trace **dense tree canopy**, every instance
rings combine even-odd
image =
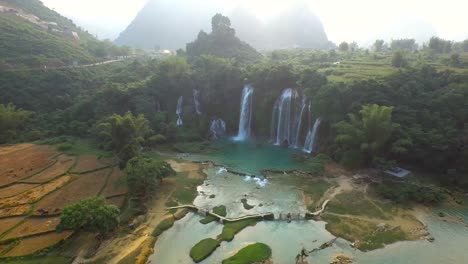
[[[105,234],[115,229],[118,225],[120,212],[118,208],[113,205],[107,205],[104,198],[98,197],[93,197],[82,200],[77,203],[65,206],[60,216],[60,222],[56,229],[60,231],[68,229],[78,230],[79,229],[84,228],[90,231],[99,232]]]
[[[10,104],[6,105],[0,104],[0,144],[12,141],[17,137],[17,133],[24,128],[27,121],[31,113],[27,111],[21,109],[17,109],[14,105]]]
[[[392,123],[392,115],[393,107],[381,106],[374,104],[372,105],[364,105],[360,111],[361,119],[353,114],[349,114],[349,121],[342,121],[336,124],[337,135],[335,140],[341,149],[342,156],[341,159],[345,164],[352,166],[367,164],[371,163],[374,158],[382,154],[382,151],[390,139],[393,132],[399,125]]]
[[[142,115],[134,116],[132,113],[128,112],[123,116],[115,114],[106,119],[106,120],[96,125],[96,133],[97,135],[104,145],[113,150],[121,158],[121,167],[123,167],[128,160],[137,155],[141,146],[144,142],[146,137],[150,132],[148,120]]]
[[[140,156],[136,156],[128,161],[125,171],[127,174],[127,182],[129,190],[132,195],[137,197],[146,198],[154,192],[159,184],[163,178],[167,177],[175,173],[169,164],[164,161],[158,161],[154,159],[148,157]]]

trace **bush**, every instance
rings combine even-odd
[[[119,222],[119,217],[120,211],[115,205],[106,205],[104,198],[100,197],[91,197],[74,204],[65,207],[60,216],[60,222],[57,228],[58,232],[67,229],[77,230],[83,228],[93,231],[97,231],[101,233],[107,233],[117,227]]]
[[[205,259],[213,253],[216,248],[220,245],[218,241],[214,239],[210,238],[205,239],[199,242],[193,247],[192,248],[190,252],[190,256],[193,260],[193,261],[197,263],[200,262]]]
[[[243,248],[239,251],[233,256],[229,258],[222,261],[223,264],[242,264],[261,263],[269,259],[272,253],[271,249],[268,245],[261,243],[256,243]]]
[[[175,221],[174,217],[170,216],[172,217],[167,218],[160,222],[154,230],[152,234],[153,237],[157,237],[165,231],[172,227],[174,225]]]
[[[68,143],[63,143],[58,146],[58,150],[61,151],[67,151],[73,148],[73,144],[71,143],[70,143],[66,142]]]

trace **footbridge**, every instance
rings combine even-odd
[[[269,212],[242,216],[236,217],[227,217],[216,214],[212,210],[200,207],[192,204],[188,205],[183,205],[165,208],[167,210],[182,209],[188,209],[196,212],[204,216],[210,215],[222,222],[237,222],[243,220],[249,219],[268,220],[281,220],[288,221],[303,220],[312,219],[318,216],[323,213],[325,209],[329,202],[329,200],[325,200],[322,205],[320,209],[315,212],[297,213],[279,213],[276,218],[274,212]]]

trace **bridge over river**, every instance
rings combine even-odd
[[[329,200],[325,200],[319,210],[315,212],[296,213],[294,212],[281,212],[275,218],[275,213],[271,212],[240,216],[238,217],[225,217],[212,212],[212,210],[200,207],[193,205],[183,205],[172,207],[167,208],[166,210],[180,209],[188,209],[196,212],[204,216],[210,215],[222,222],[236,222],[247,219],[271,220],[286,221],[292,221],[299,220],[312,219],[322,214],[329,202]]]

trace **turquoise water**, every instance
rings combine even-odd
[[[468,264],[468,228],[462,224],[442,221],[436,214],[441,211],[468,221],[468,208],[451,208],[436,208],[432,214],[423,219],[428,226],[428,230],[435,239],[433,243],[423,240],[398,242],[370,252],[361,252],[351,247],[349,242],[339,238],[332,247],[312,254],[309,258],[309,263],[318,264],[328,264],[335,255],[344,254],[354,259],[354,263],[367,264]],[[227,172],[219,172],[220,167],[213,167],[205,170],[208,177],[204,184],[198,187],[199,194],[193,203],[199,206],[209,208],[219,205],[225,205],[228,210],[228,216],[270,212],[302,212],[306,209],[301,195],[295,186],[275,177],[269,179],[265,187],[260,187],[252,179]],[[219,263],[250,243],[261,242],[267,244],[272,248],[272,259],[275,264],[285,264],[294,263],[295,257],[303,247],[307,249],[315,248],[334,237],[325,228],[325,222],[317,221],[297,221],[290,223],[275,221],[263,221],[252,227],[248,227],[235,236],[232,242],[222,242],[221,246],[209,257],[200,263],[205,264]],[[258,174],[262,169],[271,168],[282,170],[297,169],[299,165],[291,157],[295,151],[265,145],[259,148],[250,143],[233,145],[222,141],[219,146],[222,152],[210,155],[191,157],[189,159],[211,160],[247,174]],[[148,259],[152,263],[173,263],[194,264],[189,255],[191,248],[199,241],[205,238],[214,238],[221,233],[223,225],[215,222],[204,226],[198,222],[203,217],[190,213],[184,218],[176,222],[173,228],[169,229],[160,236],[155,245],[155,253]],[[252,210],[245,210],[241,202],[241,198],[248,198],[248,203],[255,206]],[[208,198],[212,194],[216,195],[214,199]]]
[[[213,147],[217,149],[214,153],[202,155],[193,155],[188,158],[195,160],[210,160],[223,165],[240,172],[259,175],[261,171],[265,169],[282,170],[290,170],[304,168],[304,164],[298,162],[293,159],[293,154],[303,154],[299,149],[287,149],[275,146],[267,142],[261,143],[257,143],[249,141],[241,142],[236,142],[225,139],[213,143]]]

